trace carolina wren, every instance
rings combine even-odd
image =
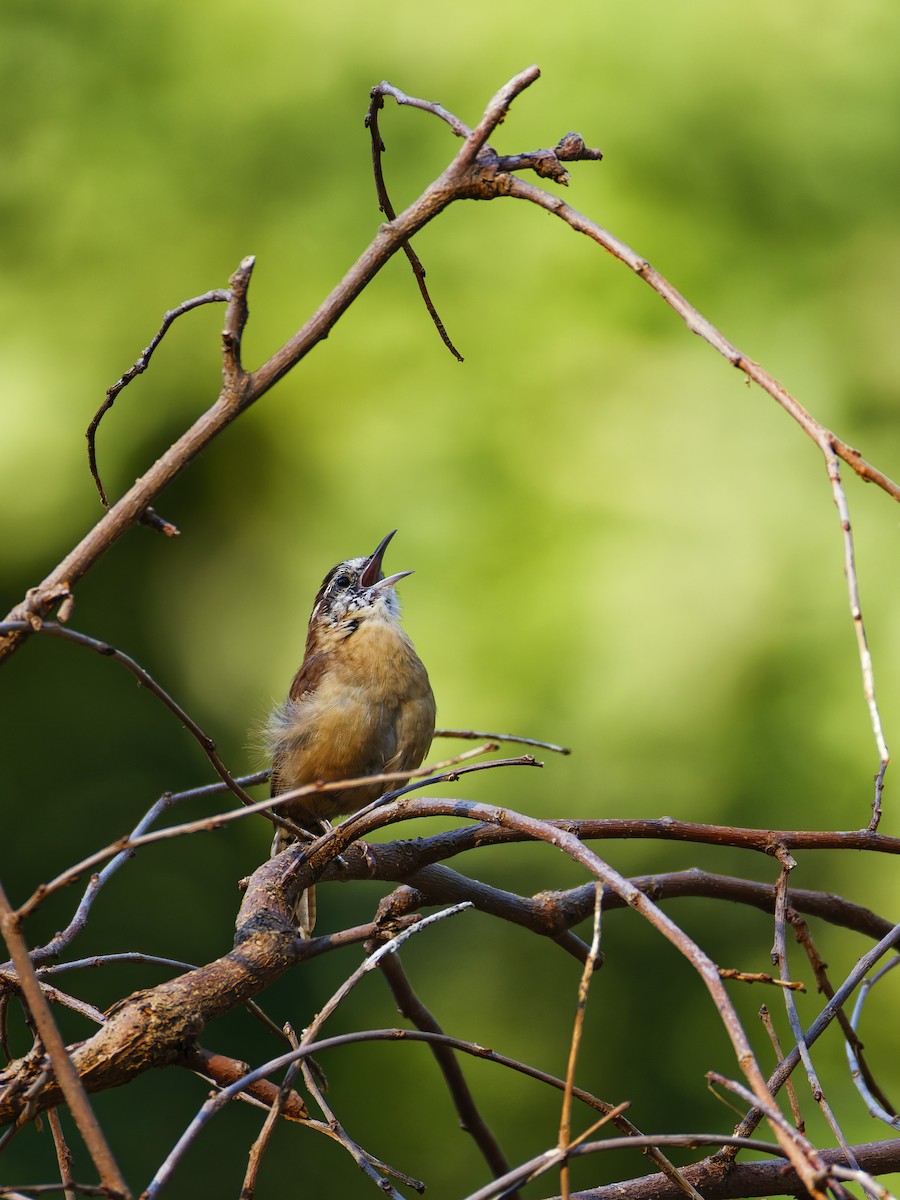
[[[405,570],[384,578],[381,561],[395,530],[386,536],[371,555],[343,561],[329,571],[318,592],[309,623],[304,658],[294,678],[286,701],[272,712],[267,729],[267,745],[272,757],[271,792],[273,796],[316,781],[332,781],[413,769],[422,764],[434,734],[436,707],[427,672],[399,621],[400,605],[393,585],[413,572]],[[333,817],[357,810],[386,793],[392,785],[378,782],[357,787],[316,793],[284,803],[283,812],[306,831],[314,832]],[[314,895],[311,888],[296,906],[299,930],[309,936],[315,921]],[[290,836],[279,829],[272,851],[277,853],[290,843]]]

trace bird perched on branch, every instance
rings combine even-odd
[[[393,585],[413,572],[404,570],[384,578],[381,560],[396,530],[388,534],[370,556],[354,558],[338,564],[326,576],[318,592],[309,622],[304,658],[284,702],[270,715],[266,743],[272,758],[271,792],[274,796],[317,781],[333,781],[414,769],[422,763],[434,734],[436,706],[427,673],[399,620],[400,605]],[[335,817],[357,810],[389,791],[392,784],[377,782],[359,787],[319,792],[286,802],[279,810],[314,837]],[[315,923],[315,892],[310,888],[298,903],[296,912],[299,931],[308,937]],[[284,849],[292,840],[287,831],[277,831],[272,854]]]

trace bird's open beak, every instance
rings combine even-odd
[[[386,548],[397,531],[394,530],[384,537],[369,559],[359,578],[359,585],[361,589],[376,588],[380,590],[392,585],[401,579],[413,573],[412,571],[403,571],[381,579],[382,562]]]

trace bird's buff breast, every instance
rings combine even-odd
[[[329,655],[329,663],[314,689],[277,709],[269,729],[272,749],[279,763],[280,791],[323,780],[347,779],[417,766],[427,752],[434,726],[434,701],[425,670],[402,630],[391,622],[368,622]],[[315,815],[332,815],[360,807],[383,793],[383,783],[343,793],[306,797],[296,805]]]

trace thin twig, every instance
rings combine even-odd
[[[776,1057],[776,1062],[781,1063],[784,1057],[780,1042],[767,1006],[762,1004],[758,1015],[771,1041]],[[786,1090],[795,1126],[802,1134],[805,1130],[805,1123],[803,1119],[793,1082],[790,1078],[786,1082]]]
[[[778,979],[767,973],[750,973],[731,968],[725,968],[719,967],[720,978],[727,979],[732,979],[742,982],[751,983],[761,983],[791,990],[805,992],[806,988],[803,982]]]
[[[571,749],[553,743],[516,735],[491,733],[469,730],[439,729],[434,730],[434,737],[470,740],[480,740],[485,739],[493,742],[502,743],[506,742],[544,749],[564,755],[571,755]]]
[[[306,1046],[316,1039],[319,1030],[353,988],[387,956],[397,951],[402,943],[431,925],[470,909],[471,905],[464,902],[425,917],[414,924],[395,934],[371,953],[366,958],[351,974],[320,1009],[302,1034],[301,1045]]]
[[[148,368],[152,355],[173,322],[180,316],[202,305],[213,303],[227,303],[231,294],[225,289],[214,289],[202,295],[186,301],[165,313],[161,327],[130,369],[107,390],[105,399],[89,425],[86,435],[88,446],[89,467],[104,508],[110,508],[97,468],[95,439],[98,428],[105,414],[112,406],[120,392],[135,378]]]
[[[862,614],[849,509],[841,481],[839,460],[832,443],[826,439],[820,446],[825,456],[829,478],[831,482],[834,502],[839,515],[844,547],[844,565],[851,617],[856,637],[861,668],[864,694],[879,756],[879,767],[874,778],[875,786],[869,830],[876,831],[882,815],[882,799],[884,776],[890,759],[875,693],[874,669]]]
[[[48,1003],[56,1003],[68,1008],[90,1021],[100,1024],[104,1021],[103,1013],[95,1007],[51,985],[40,982],[41,991]],[[11,992],[20,997],[23,995],[22,981],[14,967],[4,965],[0,970],[0,986],[3,990]]]
[[[569,1169],[566,1154],[571,1145],[571,1106],[575,1072],[591,981],[599,958],[603,887],[599,881],[594,884],[595,897],[594,906],[593,933],[590,948],[579,983],[577,1000],[566,1070],[566,1084],[563,1095],[558,1133],[557,1148],[562,1156],[560,1166],[560,1181],[563,1200],[569,1200]]]
[[[96,955],[76,960],[72,960],[48,966],[38,967],[36,973],[40,979],[68,971],[83,969],[95,969],[104,966],[125,963],[134,963],[168,967],[180,970],[193,970],[195,965],[180,960],[138,952],[115,952],[113,953]]]
[[[52,1183],[48,1184],[25,1185],[28,1195],[26,1196],[20,1187],[11,1187],[0,1185],[0,1196],[5,1200],[30,1200],[37,1196],[52,1195],[64,1190],[62,1183]],[[72,1181],[71,1187],[73,1191],[80,1195],[89,1196],[108,1197],[108,1193],[105,1187],[101,1185],[91,1185]]]
[[[298,1060],[307,1091],[326,1119],[321,1131],[338,1143],[352,1158],[364,1175],[372,1181],[378,1189],[392,1197],[392,1200],[404,1200],[389,1181],[389,1175],[421,1194],[426,1190],[424,1182],[408,1176],[392,1166],[383,1162],[361,1146],[349,1134],[329,1104],[308,1056]]]
[[[408,95],[387,81],[383,81],[373,87],[370,94],[373,98],[377,95],[381,97],[390,96],[401,106],[408,106],[416,108],[436,116],[447,124],[457,137],[464,139],[471,135],[471,129],[450,112],[438,103],[428,101]]]

